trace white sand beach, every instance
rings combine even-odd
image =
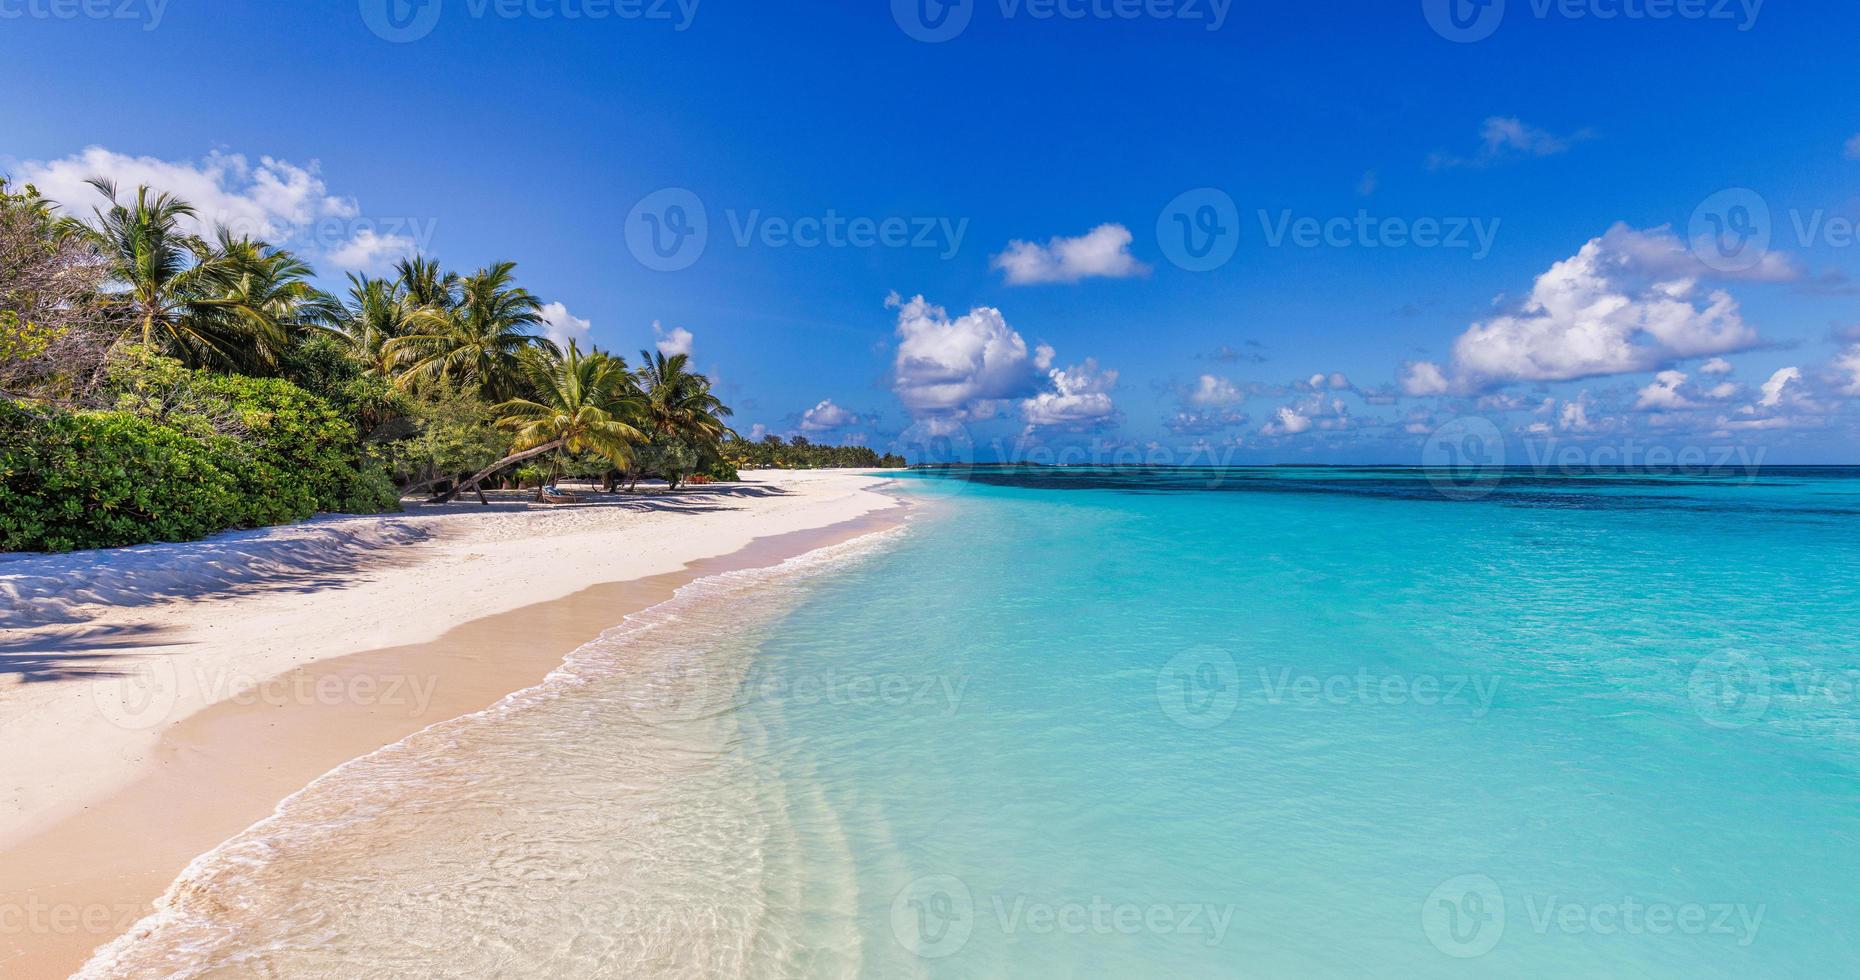
[[[814,471],[747,473],[742,483],[598,498],[584,505],[539,508],[520,493],[379,517],[324,517],[299,525],[222,535],[207,541],[65,555],[0,557],[0,732],[10,756],[0,791],[0,975],[63,975],[140,915],[192,857],[269,813],[278,800],[335,765],[540,681],[570,650],[700,574],[769,564],[893,522],[896,499],[877,491],[884,477]]]

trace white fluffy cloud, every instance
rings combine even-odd
[[[1454,363],[1460,386],[1474,389],[1515,381],[1558,381],[1661,369],[1674,360],[1747,350],[1760,342],[1756,330],[1744,321],[1737,301],[1723,289],[1702,293],[1696,278],[1655,278],[1680,271],[1684,248],[1668,228],[1641,231],[1618,225],[1539,277],[1521,310],[1472,325],[1454,344]],[[1439,378],[1410,368],[1419,389],[1438,387]]]
[[[1800,369],[1796,367],[1785,367],[1774,372],[1769,380],[1761,386],[1761,396],[1756,404],[1760,408],[1775,408],[1781,403],[1789,386],[1800,383],[1802,376]]]
[[[1406,364],[1399,382],[1404,394],[1417,397],[1445,394],[1449,391],[1450,385],[1440,366],[1432,362],[1423,361]]]
[[[1204,374],[1199,377],[1195,387],[1186,394],[1186,400],[1189,405],[1201,408],[1223,407],[1238,404],[1246,399],[1246,394],[1229,379],[1211,374]]]
[[[381,222],[363,219],[356,200],[330,193],[314,161],[303,166],[265,155],[254,161],[241,154],[215,151],[198,160],[169,161],[149,156],[132,156],[95,145],[63,159],[21,162],[14,173],[19,183],[30,183],[73,216],[85,218],[105,199],[84,181],[95,176],[116,181],[121,196],[131,196],[139,185],[173,194],[194,206],[198,215],[187,223],[187,230],[210,237],[220,229],[290,247],[349,271],[377,271],[416,248],[414,239]]]
[[[1032,348],[1007,323],[999,309],[978,306],[965,315],[952,319],[942,307],[929,303],[920,295],[906,301],[894,293],[886,304],[899,310],[896,328],[898,344],[893,366],[893,391],[905,408],[915,416],[956,416],[974,419],[994,417],[1003,401],[1031,397],[1037,393],[1055,355],[1051,347]]]
[[[652,325],[658,351],[668,357],[683,354],[688,356],[692,354],[694,337],[690,331],[681,327],[666,331],[660,321],[654,321]]]
[[[1357,427],[1357,420],[1350,415],[1348,408],[1341,399],[1320,394],[1311,394],[1292,404],[1280,407],[1259,431],[1261,435],[1272,437],[1297,435],[1313,430],[1349,430]]]
[[[1276,411],[1272,420],[1262,427],[1261,433],[1267,435],[1294,435],[1303,433],[1311,429],[1313,425],[1311,418],[1305,415],[1292,406],[1282,406]]]
[[[409,236],[397,234],[379,234],[372,228],[364,227],[355,232],[354,236],[328,253],[327,258],[335,267],[344,271],[359,272],[378,275],[390,269],[396,261],[414,255],[418,250],[416,241]]]
[[[800,423],[801,430],[813,432],[824,431],[859,424],[861,420],[860,416],[834,403],[829,399],[824,399],[814,407],[803,413]]]
[[[1021,411],[1029,426],[1067,426],[1080,427],[1096,425],[1115,418],[1116,409],[1110,393],[1116,387],[1118,372],[1114,370],[1101,370],[1095,360],[1088,358],[1082,363],[1068,368],[1052,370],[1048,375],[1054,389],[1021,401]]]
[[[1688,375],[1676,370],[1661,371],[1650,384],[1640,389],[1635,407],[1644,410],[1683,410],[1698,407],[1679,390],[1688,381]]]
[[[591,322],[571,314],[563,303],[552,302],[544,305],[540,312],[544,322],[544,336],[559,345],[564,346],[572,340],[584,348],[590,336]]]
[[[1588,390],[1581,391],[1576,400],[1563,403],[1557,422],[1556,428],[1561,431],[1576,433],[1583,433],[1596,430],[1599,426],[1589,418],[1589,408],[1592,403]]]
[[[1054,237],[1046,245],[1018,240],[1010,242],[1005,251],[992,259],[992,267],[1004,272],[1007,283],[1014,285],[1054,283],[1076,283],[1087,278],[1124,278],[1146,274],[1150,268],[1136,259],[1129,251],[1134,235],[1121,224],[1106,223],[1079,237]]]
[[[1733,373],[1734,369],[1732,364],[1724,358],[1712,358],[1700,366],[1699,370],[1701,374],[1712,376],[1724,376]]]

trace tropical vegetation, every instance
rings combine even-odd
[[[401,261],[387,276],[351,275],[340,297],[317,287],[313,268],[286,248],[204,227],[189,202],[146,186],[127,194],[106,180],[92,181],[99,201],[89,215],[67,215],[29,186],[18,190],[0,178],[0,551],[74,549],[193,539],[222,530],[296,521],[317,513],[397,510],[410,493],[441,501],[493,487],[541,487],[571,476],[594,479],[610,492],[633,491],[643,478],[662,478],[673,490],[687,482],[734,479],[738,466],[881,466],[892,462],[866,450],[740,440],[729,426],[731,412],[685,355],[642,351],[636,366],[615,353],[547,340],[542,301],[518,283],[516,263],[505,260],[462,274],[421,255]]]

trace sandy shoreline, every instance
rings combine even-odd
[[[10,747],[5,809],[0,812],[0,974],[61,976],[143,914],[189,860],[269,814],[278,801],[335,766],[441,720],[476,711],[541,680],[571,650],[697,577],[738,568],[761,567],[892,524],[896,500],[874,490],[884,479],[837,473],[748,474],[745,484],[573,509],[532,510],[520,504],[464,505],[385,518],[338,518],[184,545],[0,562],[0,732]]]

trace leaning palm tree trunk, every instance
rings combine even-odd
[[[434,503],[447,503],[469,488],[476,488],[482,481],[498,471],[514,463],[562,448],[566,443],[567,439],[559,439],[512,454],[487,467],[464,482],[456,486],[435,500]]]

